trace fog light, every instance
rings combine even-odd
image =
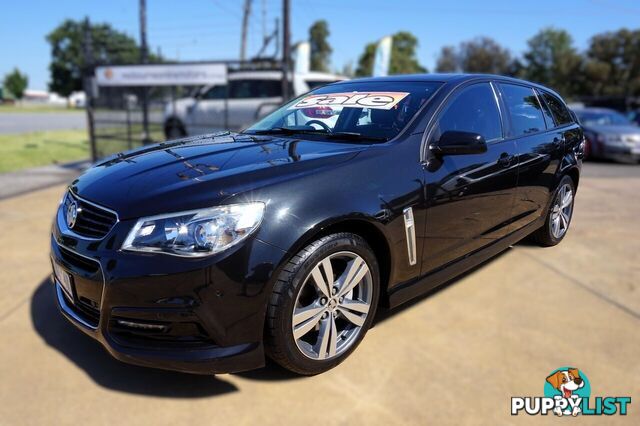
[[[122,320],[117,320],[117,324],[127,327],[141,329],[146,330],[163,331],[167,329],[167,326],[163,325],[151,324],[134,322],[130,321]]]

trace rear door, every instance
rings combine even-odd
[[[563,140],[563,135],[561,131],[554,130],[555,125],[552,116],[545,103],[540,100],[537,93],[531,86],[509,83],[498,83],[505,107],[508,125],[507,129],[508,137],[516,143],[518,156],[518,184],[513,211],[514,221],[510,231],[515,231],[529,224],[539,218],[545,211],[562,156]]]
[[[517,181],[517,162],[515,142],[504,138],[500,110],[496,92],[490,81],[469,85],[454,93],[437,117],[427,136],[427,144],[436,143],[445,131],[461,131],[477,133],[483,136],[487,142],[487,151],[481,154],[451,155],[430,159],[425,167],[427,214],[422,266],[422,274],[429,273],[441,267],[489,244],[506,235],[511,218]]]

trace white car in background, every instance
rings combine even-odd
[[[204,86],[192,97],[178,99],[166,104],[164,114],[164,131],[167,139],[174,139],[185,136],[202,134],[222,130],[242,130],[274,110],[283,102],[281,71],[258,71],[240,71],[229,73],[227,85]],[[292,97],[297,97],[319,86],[348,79],[345,77],[328,73],[310,72],[303,74],[294,74],[292,84]],[[305,111],[310,120],[331,120],[332,118],[323,108]]]

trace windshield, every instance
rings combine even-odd
[[[436,82],[378,82],[347,82],[318,88],[288,103],[247,129],[244,133],[257,134],[304,134],[317,135],[321,138],[378,141],[387,141],[396,136],[430,98],[442,83]]]
[[[581,123],[585,125],[632,125],[633,123],[625,116],[614,111],[606,112],[578,111],[576,113],[579,118]]]

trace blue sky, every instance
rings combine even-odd
[[[292,41],[306,39],[309,26],[317,19],[326,19],[330,25],[331,34],[330,41],[334,49],[332,64],[337,70],[348,61],[356,61],[366,43],[400,30],[410,31],[419,38],[418,59],[431,70],[441,46],[458,42],[480,35],[490,36],[519,55],[526,47],[526,40],[543,27],[552,26],[566,29],[571,33],[578,48],[584,49],[593,34],[621,28],[640,28],[640,3],[636,0],[541,0],[523,2],[515,0],[487,0],[483,1],[459,0],[449,2],[421,0],[292,0]],[[0,30],[0,77],[17,66],[29,75],[31,89],[45,89],[49,76],[47,67],[50,59],[50,49],[44,37],[65,18],[81,19],[85,16],[96,22],[109,22],[116,28],[138,38],[138,0],[70,0],[48,1],[21,0],[4,2]],[[147,0],[148,16],[148,39],[153,50],[160,48],[166,57],[183,60],[234,59],[238,58],[242,0]],[[281,10],[281,0],[254,0],[249,39],[249,53],[255,53],[260,47],[263,28],[262,5],[266,5],[267,30],[271,30]]]

